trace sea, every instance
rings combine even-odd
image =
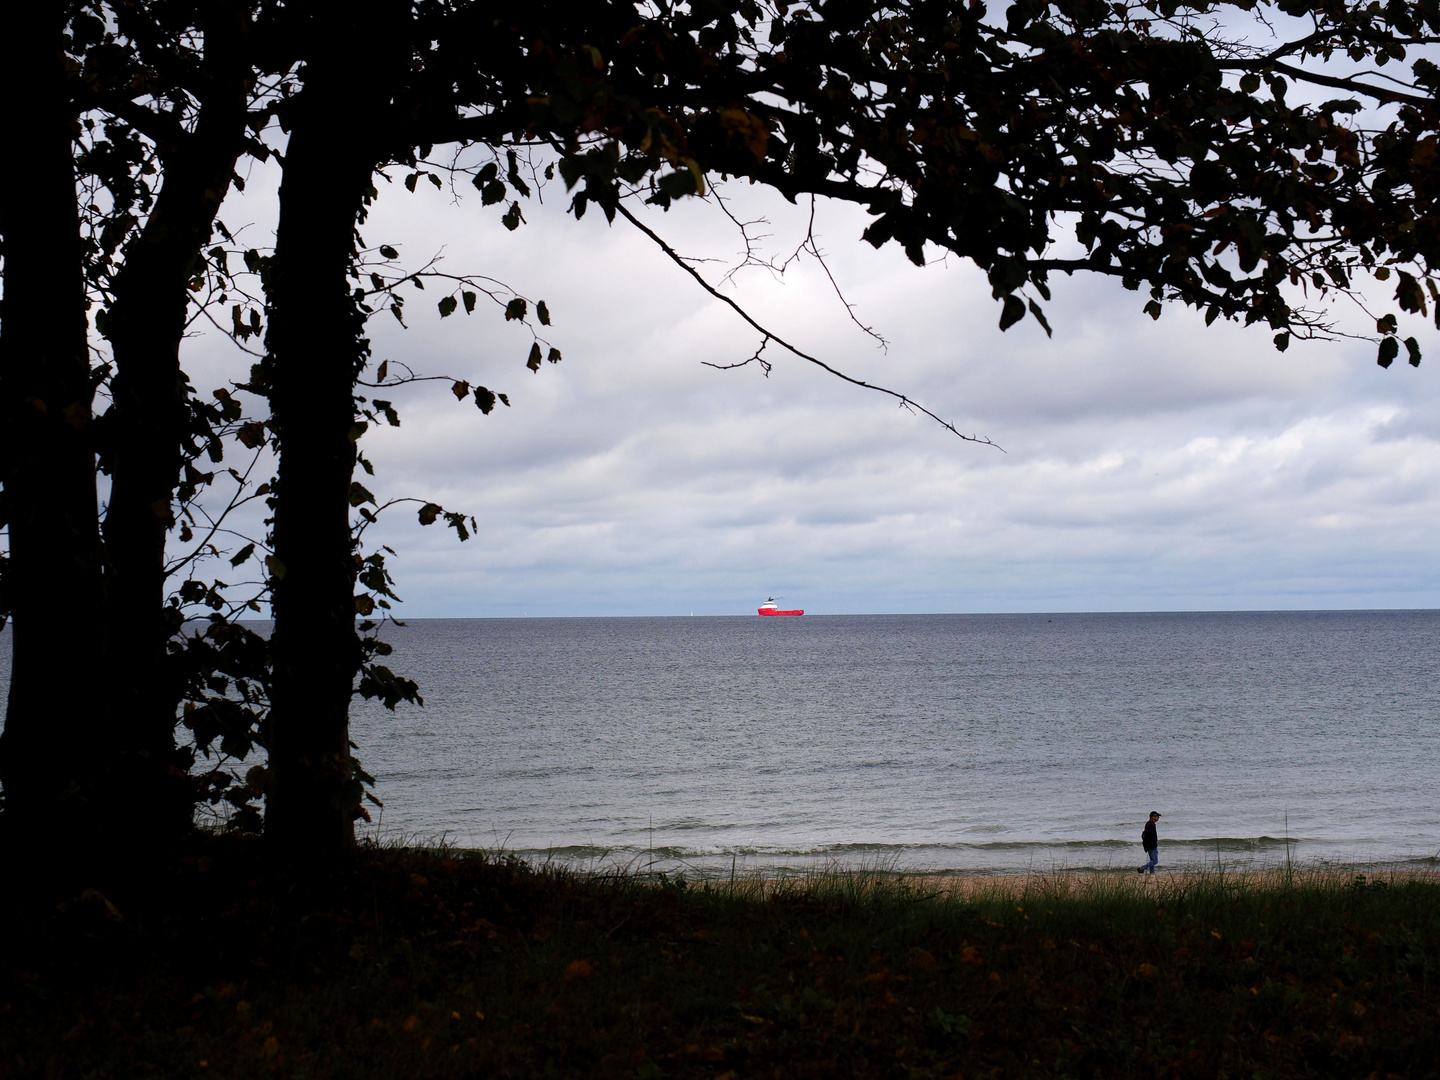
[[[1140,831],[1150,810],[1160,812],[1161,870],[1264,868],[1282,866],[1440,868],[1440,611],[1396,611],[575,618],[412,620],[387,630],[393,669],[420,682],[424,707],[356,702],[351,736],[383,802],[368,832],[382,841],[437,841],[576,866],[713,877],[811,872],[836,867],[930,873],[1007,873],[1126,869],[1141,864]]]

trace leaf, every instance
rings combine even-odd
[[[496,394],[485,387],[480,386],[475,389],[475,402],[482,414],[487,415],[493,410],[497,399]]]
[[[501,393],[500,392],[497,396],[500,402],[508,408],[510,407],[510,402],[507,394]]]
[[[721,127],[734,136],[738,136],[757,160],[763,161],[766,155],[766,150],[770,133],[765,121],[760,117],[737,108],[720,109],[718,115]]]
[[[352,507],[357,507],[366,502],[375,503],[376,501],[372,493],[357,481],[352,481],[349,492],[349,502]]]
[[[255,549],[255,543],[249,543],[240,549],[230,560],[231,567],[237,567],[248,560],[252,555]]]
[[[472,314],[476,306],[477,294],[472,291],[464,291],[462,295],[465,311],[467,315]]]
[[[532,344],[526,365],[533,372],[538,372],[542,362],[542,354],[539,342]]]
[[[553,364],[559,363],[562,359],[560,350],[552,346],[548,351],[547,360]]]
[[[1287,350],[1290,342],[1291,336],[1290,332],[1287,331],[1276,334],[1273,340],[1277,350],[1283,352]]]
[[[488,206],[499,202],[504,199],[506,192],[505,184],[497,179],[481,185],[477,184],[481,191],[482,199],[482,205]]]
[[[248,769],[245,775],[245,784],[253,795],[258,796],[264,794],[269,777],[268,771],[264,766],[256,765]]]
[[[446,296],[439,301],[437,305],[441,318],[447,317],[454,313],[457,309],[458,305],[457,299],[453,296]]]
[[[452,392],[457,398],[457,400],[463,401],[469,392],[470,388],[468,382],[462,381],[456,381],[451,388]]]
[[[515,151],[512,149],[507,151],[507,160],[508,164],[507,175],[507,180],[522,196],[529,197],[530,189],[520,176],[518,166],[518,157]]]
[[[255,449],[264,444],[265,440],[264,425],[257,421],[251,421],[241,426],[235,433],[237,439],[249,449]]]
[[[427,175],[429,180],[437,190],[443,190],[442,180],[435,173],[428,173]]]
[[[514,231],[525,220],[522,213],[518,202],[513,202],[510,208],[502,218],[502,223],[507,230]]]
[[[272,554],[267,554],[264,560],[268,571],[275,580],[283,580],[286,573],[286,568],[283,562],[276,556]]]
[[[536,315],[539,322],[543,325],[547,326],[551,325],[550,314],[545,300],[539,300],[536,305]]]
[[[1411,366],[1418,367],[1421,361],[1421,350],[1417,340],[1413,336],[1404,340],[1408,355],[1408,361]]]
[[[527,313],[527,302],[522,298],[517,297],[509,301],[505,310],[505,317],[506,321],[525,320]]]
[[[446,512],[445,516],[448,525],[456,530],[457,535],[460,541],[463,542],[469,539],[470,534],[465,524],[465,515],[462,513]]]
[[[1144,306],[1143,311],[1147,314],[1154,320],[1158,320],[1161,316],[1163,309],[1160,303],[1156,300],[1152,299]]]
[[[362,616],[367,616],[373,613],[375,609],[375,603],[373,598],[367,594],[357,594],[354,598],[354,609],[356,613]]]
[[[418,516],[419,523],[423,526],[427,526],[433,524],[439,515],[443,512],[443,508],[436,504],[432,503],[426,503],[419,509]]]
[[[376,373],[376,382],[382,382],[386,379],[388,372],[388,360],[385,360],[380,363]]]
[[[1394,336],[1384,338],[1380,343],[1377,360],[1378,365],[1387,369],[1393,362],[1399,351],[1399,342]]]
[[[1044,329],[1048,337],[1053,337],[1053,332],[1040,307],[1035,301],[1031,300],[1028,303],[1029,311]]]
[[[404,179],[404,184],[408,191],[412,193],[416,190],[416,185],[419,178],[419,173],[411,173]]]
[[[569,982],[578,979],[589,978],[595,971],[595,964],[587,959],[576,959],[566,966],[563,975],[565,981]]]
[[[390,245],[380,245],[379,252],[382,257],[388,260],[393,260],[398,259],[399,255],[398,251]]]
[[[1018,296],[1010,295],[1005,298],[1003,309],[998,326],[1003,332],[1023,318],[1027,310],[1024,303]]]

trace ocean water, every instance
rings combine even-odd
[[[414,620],[390,630],[393,668],[421,682],[425,708],[356,703],[352,736],[385,804],[373,830],[386,837],[437,839],[592,867],[623,866],[705,875],[806,869],[833,864],[925,871],[1041,871],[1139,866],[1139,831],[1149,810],[1160,810],[1161,869],[1306,864],[1440,866],[1440,611],[1252,613]]]
[[[714,875],[739,870],[803,869],[834,863],[927,871],[1019,871],[1139,866],[1139,832],[1150,809],[1160,811],[1161,867],[1252,867],[1284,863],[1435,865],[1440,842],[1440,611],[1379,612],[628,618],[417,620],[391,631],[395,667],[420,681],[427,705],[391,713],[371,704],[356,709],[353,736],[386,804],[377,830],[595,866],[617,865]]]

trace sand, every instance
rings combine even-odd
[[[1097,890],[1108,892],[1121,889],[1143,892],[1171,892],[1199,885],[1223,884],[1238,888],[1275,890],[1289,883],[1301,887],[1332,887],[1352,885],[1361,874],[1367,884],[1382,882],[1389,885],[1420,881],[1440,885],[1440,871],[1298,868],[1290,872],[1279,870],[1224,872],[1209,871],[1167,872],[1162,870],[1153,875],[1122,871],[1024,874],[920,875],[903,879],[918,889],[961,898],[982,897],[1022,897],[1026,895],[1050,895],[1081,896]]]

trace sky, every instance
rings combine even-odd
[[[434,288],[408,297],[406,331],[385,314],[371,322],[374,356],[507,392],[512,404],[485,417],[438,382],[395,392],[402,423],[365,436],[378,497],[417,496],[475,515],[479,530],[464,544],[438,526],[421,528],[409,503],[388,511],[366,540],[391,545],[402,617],[744,614],[772,595],[812,613],[882,613],[1440,607],[1440,334],[1411,320],[1429,360],[1379,369],[1370,342],[1298,343],[1278,354],[1267,328],[1214,324],[1173,306],[1156,322],[1140,311],[1147,296],[1103,279],[1055,279],[1051,339],[1030,319],[1003,333],[983,274],[951,257],[918,269],[893,247],[877,251],[862,241],[864,211],[820,203],[814,226],[828,265],[859,320],[888,339],[884,351],[854,324],[816,260],[805,256],[780,275],[752,267],[723,289],[767,327],[848,374],[893,388],[1001,448],[966,443],[890,398],[846,384],[771,345],[772,371],[712,369],[750,357],[760,338],[623,220],[610,227],[598,210],[575,222],[558,182],[524,208],[528,223],[510,234],[474,194],[387,184],[363,232],[369,244],[392,243],[414,267],[439,254],[445,272],[486,274],[549,306],[562,363],[526,370],[529,334],[491,307],[439,319]],[[738,261],[742,239],[712,198],[644,217],[716,283]],[[757,187],[724,187],[737,217],[765,220],[763,250],[782,259],[802,241],[808,213]],[[259,165],[220,216],[254,245],[271,243],[275,175]],[[247,363],[214,332],[187,341],[185,363],[201,388],[241,377]],[[1363,328],[1363,313],[1339,308],[1341,322]]]

